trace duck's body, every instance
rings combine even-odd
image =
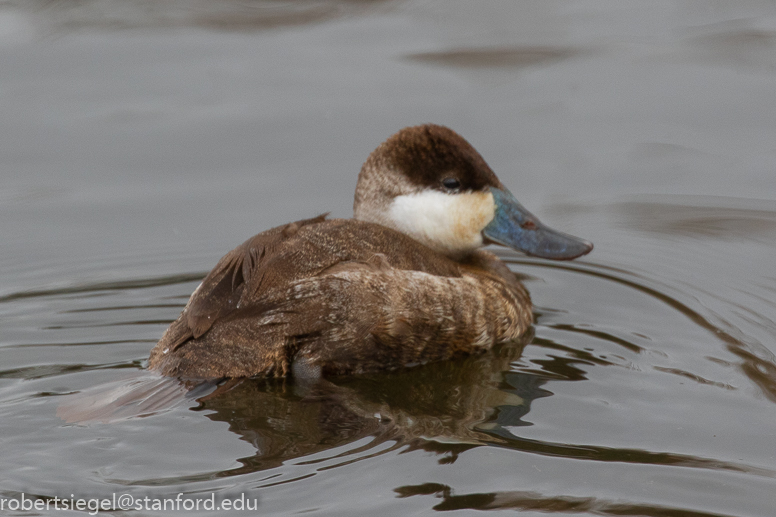
[[[371,223],[344,219],[326,220],[319,219],[297,222],[259,234],[225,256],[194,295],[180,318],[173,324],[151,354],[150,365],[167,375],[205,378],[262,375],[286,375],[293,370],[296,375],[343,374],[391,368],[444,359],[490,348],[494,343],[518,337],[532,324],[529,294],[503,264],[488,253],[478,252],[459,263],[416,243],[402,233]]]
[[[402,130],[371,153],[359,177],[355,207],[356,219],[326,220],[323,216],[278,227],[255,236],[225,256],[192,295],[188,305],[151,352],[148,366],[166,375],[190,378],[244,377],[256,375],[313,377],[404,367],[490,349],[495,344],[520,337],[530,327],[532,316],[529,294],[507,267],[491,254],[478,249],[486,239],[519,247],[542,257],[568,259],[590,251],[592,245],[546,229],[520,206],[520,214],[504,213],[502,205],[514,200],[473,148],[450,129],[429,125]],[[515,221],[523,228],[515,238]],[[533,232],[525,245],[525,231]]]

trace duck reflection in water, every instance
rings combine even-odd
[[[202,410],[211,420],[228,422],[230,430],[257,447],[257,456],[240,459],[244,466],[239,472],[277,467],[289,459],[327,450],[368,437],[374,437],[371,443],[347,453],[349,457],[386,441],[395,441],[389,450],[406,445],[447,455],[440,461],[449,461],[459,452],[479,444],[499,442],[498,430],[503,426],[530,425],[520,419],[528,412],[532,399],[551,394],[540,387],[546,380],[533,375],[508,371],[511,363],[517,360],[526,341],[515,341],[498,347],[489,353],[408,370],[337,379],[333,382],[321,380],[311,384],[272,379],[248,379],[213,396],[203,397],[197,410]]]
[[[58,413],[65,420],[83,425],[98,422],[112,422],[166,413],[187,400],[193,411],[201,412],[211,420],[228,423],[230,430],[257,448],[256,455],[239,459],[243,466],[224,472],[220,475],[235,475],[277,467],[286,461],[339,447],[372,436],[370,443],[346,453],[342,461],[348,461],[384,442],[392,441],[393,445],[382,452],[405,446],[424,449],[442,455],[440,462],[453,462],[458,453],[478,445],[503,443],[501,436],[511,436],[503,427],[531,425],[521,419],[528,413],[532,399],[552,395],[541,387],[547,380],[540,376],[509,370],[533,335],[529,332],[523,339],[499,345],[487,353],[415,368],[350,377],[310,380],[266,378],[238,379],[217,384],[210,382],[195,383],[150,375],[145,372],[128,381],[119,381],[109,390],[103,385],[78,394],[60,406]]]

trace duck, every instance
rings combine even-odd
[[[554,260],[571,260],[591,252],[594,244],[548,227],[519,203],[471,144],[456,132],[442,125],[426,124],[403,128],[379,145],[366,159],[357,178],[353,219],[332,219],[326,214],[272,228],[252,237],[225,255],[195,290],[179,317],[168,328],[149,355],[148,368],[170,378],[211,380],[253,377],[287,377],[311,379],[399,369],[485,352],[498,344],[520,339],[533,324],[531,296],[514,272],[483,246],[493,244],[505,246],[531,256]]]

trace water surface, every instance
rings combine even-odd
[[[566,2],[416,2],[323,0],[288,2],[40,2],[0,5],[0,348],[1,497],[176,497],[257,497],[260,515],[427,515],[440,511],[506,510],[524,515],[773,516],[776,470],[776,9],[772,1]],[[526,282],[537,310],[532,335],[482,356],[386,374],[338,380],[312,390],[289,381],[250,380],[209,395],[213,386],[188,395],[144,372],[146,356],[203,276],[225,252],[262,229],[325,212],[349,217],[357,172],[370,150],[398,128],[426,121],[448,125],[467,137],[521,201],[548,224],[596,243],[593,254],[572,263],[554,263],[497,251]],[[133,410],[115,423],[65,423],[56,412],[65,401],[140,385],[178,403]]]

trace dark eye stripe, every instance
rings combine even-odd
[[[446,178],[442,180],[442,184],[446,189],[453,190],[458,189],[460,186],[460,182],[455,178]]]

